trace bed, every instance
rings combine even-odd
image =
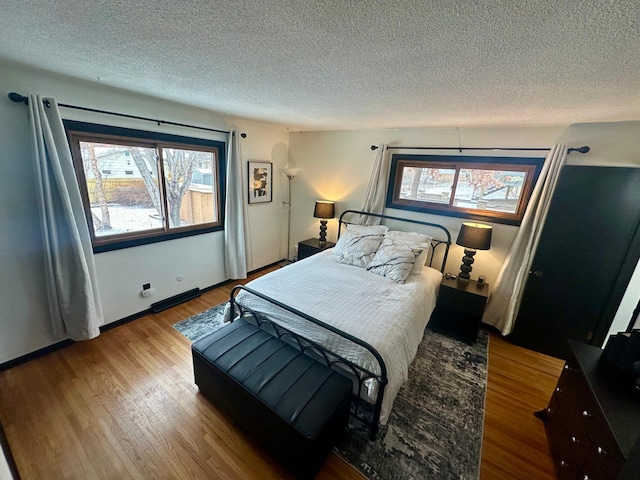
[[[339,222],[339,236],[346,227],[344,238],[334,247],[270,273],[233,290],[226,314],[229,320],[239,315],[252,317],[275,335],[287,337],[312,355],[323,358],[325,362],[348,373],[354,380],[354,403],[352,414],[369,425],[371,437],[375,437],[379,423],[385,424],[398,391],[407,378],[409,365],[414,358],[435,304],[451,239],[448,230],[440,225],[383,215],[366,214],[392,224],[401,222],[411,230],[435,229],[440,238],[428,236],[428,246],[423,242],[419,248],[409,247],[418,265],[401,266],[412,270],[401,282],[391,273],[377,274],[358,263],[359,259],[345,262],[345,255],[350,253],[348,242],[369,240],[355,232],[371,230],[356,225],[366,212],[347,210],[341,216]],[[384,234],[378,248],[380,252],[390,243],[398,244],[388,239],[396,235],[405,235],[393,230]],[[439,268],[432,268],[436,259]],[[368,265],[375,265],[370,257]],[[424,230],[420,238],[424,240]]]

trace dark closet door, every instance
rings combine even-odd
[[[640,254],[636,237],[640,218],[640,169],[631,168],[566,166],[561,173],[529,275],[514,330],[510,337],[513,343],[560,358],[565,358],[568,352],[567,339],[572,338],[588,343],[600,343],[601,332],[608,330]]]

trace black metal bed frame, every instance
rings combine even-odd
[[[239,317],[245,318],[249,317],[253,318],[259,327],[297,347],[302,352],[307,354],[331,367],[336,367],[351,373],[358,389],[354,392],[351,410],[351,415],[364,423],[369,429],[370,440],[374,441],[379,428],[379,422],[385,389],[388,381],[386,364],[377,350],[366,342],[294,308],[243,285],[238,285],[233,288],[230,295],[230,322]],[[377,374],[333,352],[321,345],[293,332],[271,320],[262,314],[243,305],[236,300],[236,295],[241,291],[245,291],[339,336],[367,350],[373,357],[378,364],[380,373]],[[355,224],[344,220],[345,215],[371,216],[380,218],[417,224],[440,229],[445,233],[447,240],[431,240],[432,251],[427,265],[432,266],[436,248],[443,245],[445,249],[440,271],[444,272],[446,262],[451,241],[450,232],[442,225],[403,218],[352,210],[347,210],[340,215],[339,222],[338,238],[342,225]],[[363,389],[367,388],[366,381],[373,380],[379,384],[375,403],[371,411],[369,403],[362,398]]]
[[[378,426],[385,387],[388,382],[386,366],[382,357],[376,349],[367,343],[353,336],[285,304],[242,285],[238,285],[232,289],[230,297],[230,320],[249,317],[253,318],[257,325],[273,335],[292,344],[302,352],[309,355],[315,359],[323,362],[330,367],[339,367],[353,375],[353,379],[357,382],[357,389],[353,396],[351,410],[351,415],[359,419],[369,427],[371,440],[374,440],[379,428]],[[333,352],[321,345],[295,333],[271,320],[265,316],[239,303],[235,298],[236,294],[241,290],[247,292],[294,314],[364,348],[372,354],[379,366],[379,374],[370,371]],[[378,390],[374,407],[372,413],[365,406],[365,402],[361,397],[366,382],[371,379],[375,380],[378,384]]]
[[[355,222],[348,222],[344,220],[344,217],[348,215],[358,215],[361,222],[368,217],[373,217],[416,224],[439,229],[443,231],[446,236],[446,240],[432,239],[431,244],[431,256],[430,254],[428,265],[432,267],[436,249],[442,245],[444,245],[444,250],[442,262],[440,270],[443,274],[448,256],[449,250],[452,243],[451,239],[451,235],[448,229],[441,225],[429,222],[385,215],[353,210],[346,210],[339,216],[338,235],[338,239],[340,236],[342,225],[359,224]]]

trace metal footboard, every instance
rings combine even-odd
[[[353,336],[300,311],[243,285],[238,285],[232,289],[230,296],[230,322],[239,317],[253,317],[258,326],[293,345],[303,352],[339,371],[346,371],[351,374],[357,385],[357,389],[353,396],[350,414],[368,426],[371,440],[375,440],[378,431],[382,402],[386,386],[388,382],[386,365],[378,351],[367,343]],[[331,351],[325,347],[300,335],[293,332],[269,319],[265,315],[255,311],[243,305],[236,300],[236,296],[241,290],[258,297],[353,343],[367,350],[379,365],[379,374],[374,373]],[[373,405],[361,398],[363,392],[367,390],[367,384],[371,381],[376,381],[378,386],[375,404]]]

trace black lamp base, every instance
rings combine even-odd
[[[328,221],[323,219],[324,220],[320,220],[319,246],[321,246],[322,247],[326,245],[326,239],[327,225]]]
[[[464,248],[464,252],[465,254],[462,259],[462,264],[460,268],[460,272],[458,275],[458,283],[468,283],[470,278],[470,272],[473,270],[471,265],[475,262],[473,257],[476,253],[476,250]]]

